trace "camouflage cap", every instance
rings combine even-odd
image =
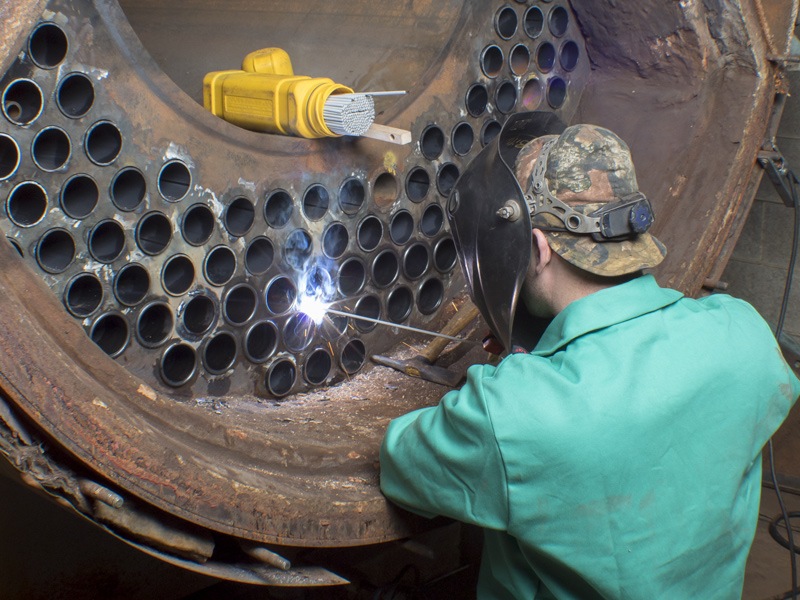
[[[628,146],[613,132],[593,125],[579,124],[566,128],[560,136],[543,136],[530,141],[518,154],[515,166],[515,174],[524,191],[530,190],[533,170],[545,144],[555,139],[548,152],[544,179],[551,193],[576,211],[588,215],[607,204],[638,192],[636,175]],[[666,247],[649,233],[641,233],[629,239],[597,242],[591,235],[549,230],[565,225],[554,214],[541,213],[532,216],[532,225],[543,230],[553,251],[576,267],[601,276],[614,276],[627,274],[658,265],[666,254]]]

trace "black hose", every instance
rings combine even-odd
[[[800,513],[788,513],[786,509],[778,483],[775,469],[772,438],[768,444],[770,474],[780,508],[782,513],[770,523],[769,531],[773,538],[790,551],[791,561],[791,579],[792,583],[791,596],[783,596],[793,600],[797,600],[798,589],[797,562],[796,556],[797,552],[790,523],[791,516],[800,516]],[[780,340],[786,316],[792,282],[800,244],[800,213],[797,188],[797,180],[794,173],[790,170],[785,174],[790,186],[794,213],[794,222],[792,248],[786,281],[780,311],[775,333],[777,339]],[[786,522],[787,538],[783,538],[778,532],[777,525],[780,521]]]

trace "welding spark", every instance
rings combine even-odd
[[[301,275],[298,288],[297,311],[306,315],[317,325],[321,323],[326,315],[335,293],[335,288],[330,273],[323,267],[315,265]]]
[[[333,303],[323,301],[322,299],[316,296],[302,296],[298,299],[297,310],[306,315],[317,325],[321,323],[325,316],[329,307]]]

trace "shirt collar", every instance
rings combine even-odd
[[[675,290],[659,287],[652,275],[648,274],[618,285],[598,291],[571,303],[554,318],[545,331],[541,339],[534,349],[533,355],[551,355],[584,334],[629,320],[672,304],[682,298],[683,294]]]

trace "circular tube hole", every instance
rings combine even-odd
[[[417,203],[421,201],[427,196],[430,186],[430,177],[427,171],[421,167],[414,167],[409,173],[406,180],[406,192],[409,199],[413,202]]]
[[[9,121],[18,125],[26,125],[31,123],[40,115],[43,105],[43,99],[42,92],[38,85],[29,79],[19,79],[14,81],[5,88],[2,98],[2,109],[4,114]]]
[[[571,71],[575,69],[578,63],[580,54],[578,44],[571,40],[564,43],[561,48],[559,58],[562,68],[567,71]]]
[[[203,350],[203,360],[206,370],[210,373],[216,375],[224,373],[234,366],[237,356],[237,343],[235,337],[229,332],[220,332],[211,338],[205,346]]]
[[[509,58],[509,65],[511,70],[514,75],[521,76],[527,72],[530,64],[530,52],[526,45],[522,44],[517,44],[511,50]]]
[[[536,58],[538,67],[542,72],[549,72],[554,66],[556,58],[556,51],[554,46],[549,42],[544,42],[538,46]]]
[[[516,11],[510,6],[504,6],[497,11],[494,21],[496,32],[501,38],[507,40],[511,38],[516,32],[518,24],[518,19]]]
[[[383,208],[390,206],[398,197],[398,186],[396,177],[390,173],[384,172],[376,178],[373,189],[373,201],[378,207]]]
[[[102,302],[103,296],[103,287],[98,277],[90,273],[82,273],[72,278],[68,284],[64,294],[64,302],[68,311],[75,316],[81,318],[87,317],[96,311]]]
[[[364,185],[358,178],[349,178],[343,182],[339,192],[339,205],[342,211],[348,215],[353,215],[357,213],[363,204],[365,199],[365,190]]]
[[[338,283],[339,291],[346,297],[352,296],[361,291],[366,281],[366,269],[360,259],[356,258],[348,258],[341,266],[339,270]]]
[[[481,143],[484,147],[499,135],[502,129],[502,125],[496,120],[488,120],[483,126],[481,132]]]
[[[188,193],[191,183],[191,175],[187,166],[181,161],[176,160],[168,162],[162,167],[158,177],[158,189],[161,195],[168,201],[174,202],[180,200]]]
[[[56,101],[59,108],[64,115],[70,118],[79,118],[84,116],[88,113],[92,106],[95,98],[94,88],[90,79],[85,75],[81,73],[70,73],[59,83],[56,97]]]
[[[469,114],[474,117],[478,117],[484,113],[488,105],[488,100],[489,98],[488,91],[485,85],[478,83],[470,86],[467,92],[466,99],[466,107]]]
[[[155,348],[161,346],[170,338],[174,324],[172,311],[166,303],[156,302],[146,305],[139,314],[136,323],[136,335],[137,339],[142,346],[149,348]]]
[[[66,182],[61,191],[60,196],[60,201],[61,207],[64,213],[71,218],[80,220],[90,215],[96,206],[99,198],[99,191],[96,183],[90,176],[81,174],[73,176]]]
[[[423,276],[429,267],[430,257],[427,247],[424,244],[418,243],[409,247],[404,256],[403,261],[403,269],[406,276],[412,280],[417,279]]]
[[[121,304],[129,306],[134,306],[143,301],[149,291],[150,281],[148,272],[142,265],[135,263],[131,263],[123,267],[116,276],[114,282],[114,292],[117,299]]]
[[[0,181],[7,179],[15,173],[20,163],[20,153],[19,148],[15,140],[6,134],[0,134]]]
[[[160,363],[160,371],[163,381],[168,385],[172,387],[179,387],[189,382],[195,374],[197,369],[197,358],[195,350],[186,343],[177,343],[168,347],[163,354]]]
[[[24,258],[25,255],[17,241],[12,238],[8,237],[4,238],[10,243],[13,248],[17,253],[20,257]]]
[[[292,361],[288,359],[282,359],[273,363],[268,370],[265,381],[267,388],[272,395],[276,397],[282,397],[289,393],[295,382],[296,376],[296,368]]]
[[[211,298],[205,295],[197,295],[190,299],[186,304],[183,311],[182,320],[184,328],[190,333],[196,335],[201,335],[209,331],[215,323],[217,315],[216,304]]]
[[[248,271],[255,275],[260,275],[267,271],[272,264],[274,257],[274,248],[270,240],[264,237],[256,237],[249,243],[245,252],[245,266]]]
[[[450,238],[445,238],[438,242],[434,250],[434,264],[437,270],[444,273],[451,271],[455,267],[458,257],[456,247],[454,241]]]
[[[397,256],[390,250],[385,250],[378,255],[373,262],[372,269],[372,278],[377,287],[387,287],[393,283],[397,278],[399,274],[399,262]]]
[[[203,204],[195,204],[184,213],[181,230],[184,238],[191,245],[198,246],[206,243],[213,233],[215,220],[212,212],[210,208]]]
[[[215,286],[221,286],[227,283],[233,277],[236,267],[236,257],[234,252],[229,247],[220,245],[212,249],[207,255],[204,262],[204,276],[209,283]]]
[[[21,227],[30,227],[41,221],[47,212],[48,202],[44,188],[35,182],[23,182],[13,188],[6,202],[6,209],[9,219],[15,224]]]
[[[563,36],[566,32],[569,24],[569,15],[566,9],[562,6],[555,6],[550,12],[548,19],[548,24],[550,31],[554,36],[559,37]]]
[[[541,9],[535,6],[532,6],[525,12],[523,22],[523,27],[526,34],[531,38],[537,38],[542,33],[544,25],[544,15]]]
[[[130,333],[128,323],[124,317],[116,313],[107,313],[97,318],[93,324],[90,333],[90,337],[94,343],[112,358],[120,355],[124,350],[128,344]]]
[[[452,147],[455,152],[460,155],[466,155],[472,148],[474,141],[474,132],[472,126],[465,122],[463,122],[456,125],[453,130],[451,138]]]
[[[420,227],[423,234],[429,237],[435,236],[441,229],[444,221],[444,213],[441,207],[437,204],[432,204],[425,209],[421,222]]]
[[[511,81],[506,81],[499,85],[495,94],[495,104],[498,110],[502,113],[507,114],[513,111],[517,101],[517,93],[516,86]]]
[[[91,161],[98,165],[103,166],[109,165],[117,159],[122,148],[122,136],[120,131],[116,125],[107,121],[101,121],[91,126],[86,135],[85,142],[85,150],[87,155]]]
[[[255,213],[255,208],[253,203],[246,197],[236,197],[226,209],[224,219],[225,228],[231,236],[238,237],[245,235],[250,229],[254,223]]]
[[[297,290],[292,280],[285,276],[278,276],[269,283],[266,292],[266,302],[267,308],[272,314],[279,315],[284,313],[292,308],[297,296]]]
[[[176,296],[182,295],[188,291],[194,280],[195,275],[194,266],[190,258],[185,255],[174,255],[167,260],[163,266],[161,279],[163,287],[167,293]]]
[[[559,108],[565,103],[567,92],[567,85],[566,81],[558,77],[553,77],[548,81],[547,92],[547,101],[550,106],[555,109]]]
[[[299,296],[303,299],[315,297],[329,299],[333,296],[334,290],[332,277],[329,271],[321,264],[316,264],[309,269],[301,276],[299,284]]]
[[[348,342],[344,347],[340,356],[340,363],[343,370],[350,375],[354,374],[362,368],[365,362],[366,356],[366,349],[364,344],[361,340],[355,339]]]
[[[223,313],[227,321],[234,325],[241,325],[247,322],[255,315],[258,299],[258,295],[255,289],[246,284],[238,284],[229,290],[225,297],[223,308]]]
[[[284,258],[287,264],[296,270],[303,270],[305,264],[312,253],[312,240],[310,236],[306,231],[298,229],[292,232],[286,239],[283,249]]]
[[[380,300],[375,296],[369,295],[363,297],[357,302],[353,313],[358,316],[376,319],[380,319]],[[368,332],[375,328],[377,324],[373,322],[359,319],[357,317],[353,320],[356,327],[363,332]]]
[[[389,320],[396,323],[400,323],[406,320],[410,316],[413,304],[413,295],[410,289],[404,286],[402,286],[393,290],[389,295],[387,301],[387,313]]]
[[[126,211],[133,211],[141,204],[144,199],[146,192],[146,182],[144,176],[138,169],[132,167],[128,167],[119,171],[115,176],[112,182],[110,191],[111,199],[115,206],[121,210]]]
[[[276,190],[269,195],[265,202],[264,212],[267,223],[274,228],[280,228],[286,225],[292,215],[293,209],[293,202],[289,193],[283,190]]]
[[[97,224],[90,232],[88,242],[88,247],[91,254],[96,260],[105,263],[111,263],[121,255],[125,248],[125,235],[124,230],[121,224],[113,220],[105,220]]]
[[[390,237],[395,244],[401,245],[406,243],[412,236],[414,228],[414,221],[412,215],[406,210],[400,210],[391,218],[390,225]]]
[[[51,273],[59,273],[65,271],[75,257],[75,244],[71,235],[65,229],[54,229],[45,233],[38,242],[36,249],[36,255],[39,266],[44,270]]]
[[[341,223],[336,222],[328,226],[323,235],[322,245],[324,254],[330,258],[335,259],[339,258],[345,251],[349,242],[349,235],[346,227]]]
[[[340,315],[326,315],[326,317],[323,321],[323,332],[327,339],[335,339],[344,334],[347,329],[349,319]]]
[[[483,72],[487,77],[494,78],[499,75],[502,69],[504,61],[504,57],[503,52],[499,46],[493,45],[489,45],[483,49],[480,59],[481,68]]]
[[[452,190],[459,177],[459,169],[452,163],[446,163],[440,167],[437,176],[437,188],[440,194],[444,196],[448,196]]]
[[[330,198],[327,190],[323,185],[316,184],[309,187],[306,191],[303,197],[303,211],[307,219],[314,221],[321,219],[327,212],[329,205]]]
[[[55,127],[48,127],[39,132],[34,139],[32,147],[32,157],[37,166],[43,170],[49,172],[58,170],[66,164],[71,154],[71,143],[68,136],[62,129]]]
[[[304,377],[309,384],[314,385],[320,385],[326,380],[332,368],[332,359],[329,353],[322,349],[317,349],[310,354],[306,361],[304,368]]]
[[[423,156],[430,160],[434,160],[438,158],[444,150],[445,140],[444,133],[441,128],[436,125],[428,125],[423,131],[420,140],[420,150]]]
[[[146,254],[151,255],[156,255],[165,250],[171,241],[172,233],[172,223],[167,216],[160,212],[150,212],[142,217],[137,225],[136,229],[135,238],[137,246]]]
[[[278,331],[276,327],[273,323],[266,321],[262,321],[253,325],[246,333],[244,346],[245,354],[249,361],[256,363],[260,363],[266,361],[269,357],[273,355],[277,348],[278,338]]]
[[[316,331],[316,327],[314,322],[307,314],[297,312],[288,319],[284,328],[283,335],[284,342],[287,348],[293,352],[300,352],[309,346],[313,339]]]
[[[439,279],[431,278],[424,282],[420,288],[418,293],[417,306],[420,312],[426,315],[432,314],[441,306],[444,294],[444,287],[442,283]]]
[[[526,110],[535,110],[541,104],[543,96],[543,91],[541,82],[537,77],[533,77],[524,84],[522,92],[521,103]]]
[[[358,226],[357,233],[357,239],[359,247],[363,250],[367,252],[374,250],[381,241],[383,234],[383,224],[376,216],[366,216]]]
[[[66,56],[68,48],[68,41],[65,33],[60,27],[52,23],[42,23],[32,32],[28,41],[28,49],[31,60],[38,66],[45,69],[54,68],[63,61]]]

